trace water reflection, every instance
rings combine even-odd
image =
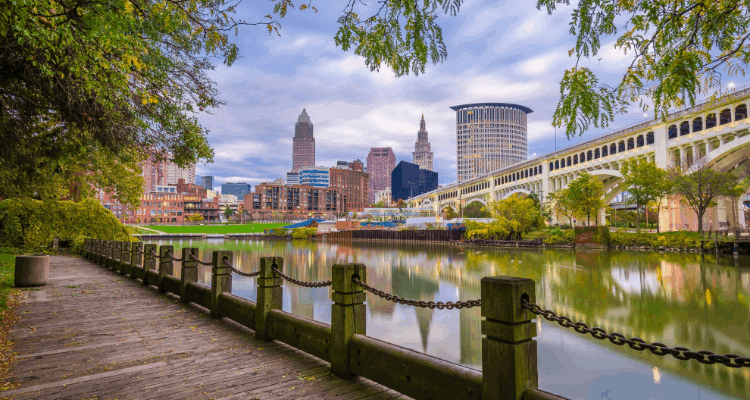
[[[176,248],[197,247],[201,249],[201,260],[209,261],[209,251],[219,249],[235,251],[235,266],[246,272],[257,270],[260,256],[283,256],[285,272],[294,278],[311,281],[331,279],[331,265],[338,263],[364,263],[368,268],[368,282],[379,289],[404,297],[428,301],[452,301],[480,298],[480,281],[483,276],[507,275],[531,278],[537,282],[537,298],[540,305],[575,319],[630,337],[724,354],[750,355],[750,260],[690,254],[464,248],[440,245],[350,243],[270,242],[219,242],[173,242]],[[687,399],[750,398],[750,371],[683,361],[633,351],[566,330],[546,322],[538,323],[540,387],[572,398]],[[481,368],[480,309],[432,310],[401,305],[367,294],[367,333],[371,336],[475,368]],[[330,324],[330,288],[303,288],[285,283],[283,310]],[[255,279],[234,275],[233,293],[256,300]],[[201,268],[200,283],[210,285],[210,268]]]

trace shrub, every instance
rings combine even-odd
[[[130,230],[117,219],[113,214],[94,199],[85,199],[79,202],[63,201],[43,201],[27,198],[16,198],[0,201],[0,242],[24,252],[41,252],[50,249],[54,238],[58,238],[62,241],[67,241],[76,253],[81,252],[84,238],[124,241],[135,241],[130,235]]]
[[[278,227],[277,228],[273,228],[270,230],[271,234],[272,235],[276,236],[283,237],[288,235],[288,230],[284,228]]]
[[[292,229],[292,238],[295,239],[307,239],[316,235],[317,233],[317,228],[313,227],[305,227],[301,228],[296,228]]]

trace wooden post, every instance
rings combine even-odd
[[[104,264],[104,260],[106,251],[106,241],[104,240],[99,240],[98,249],[97,253],[96,262],[101,266],[105,265]]]
[[[282,277],[276,277],[272,269],[275,266],[278,270],[283,271],[283,258],[279,257],[261,257],[260,262],[260,274],[257,279],[257,299],[255,315],[256,316],[255,327],[255,338],[262,341],[266,341],[272,339],[268,329],[267,316],[272,309],[282,309]]]
[[[356,276],[366,284],[366,268],[364,264],[335,264],[332,268],[332,296],[331,339],[331,370],[334,375],[344,379],[351,379],[355,376],[351,372],[350,364],[349,343],[354,334],[366,335],[366,311],[364,303],[366,296],[363,289],[352,282],[352,277]]]
[[[173,262],[171,258],[166,254],[169,253],[173,253],[173,245],[164,245],[159,247],[159,276],[157,284],[158,289],[159,293],[164,293],[163,284],[163,280],[165,276],[173,274]]]
[[[148,285],[146,270],[156,270],[156,257],[157,245],[155,244],[145,244],[144,247],[143,275],[142,280],[142,285]]]
[[[188,302],[186,286],[188,282],[192,282],[197,283],[198,279],[198,263],[190,256],[195,254],[195,259],[199,258],[199,248],[182,248],[182,256],[181,285],[180,302]]]
[[[131,258],[130,265],[131,263],[131,268],[130,272],[131,278],[136,279],[137,277],[135,271],[135,266],[142,265],[143,256],[142,251],[143,253],[143,242],[135,242],[131,244]]]
[[[536,335],[536,325],[530,321],[534,316],[531,312],[521,307],[522,297],[531,303],[535,302],[535,283],[532,279],[502,276],[486,277],[481,280],[481,316],[485,318],[481,323],[482,338],[483,400],[521,400],[525,389],[538,388],[537,351],[537,342],[533,339]]]
[[[225,264],[224,260],[231,264],[233,261],[233,253],[230,251],[214,251],[212,259],[212,277],[211,288],[212,292],[211,297],[211,306],[210,315],[217,318],[221,317],[221,312],[219,304],[219,295],[223,292],[231,292],[232,282],[231,268],[230,268]]]
[[[113,257],[113,269],[118,272],[122,273],[122,255],[124,247],[124,242],[120,241],[117,241]]]
[[[118,241],[111,241],[111,247],[108,267],[114,270],[116,270],[116,263],[118,262],[119,258],[119,247],[120,245]]]
[[[109,268],[111,265],[111,259],[113,251],[113,248],[114,242],[110,240],[106,240],[108,241],[105,241],[105,253],[103,259],[103,264],[102,264],[105,268]]]
[[[130,263],[132,254],[131,249],[130,242],[122,242],[122,249],[120,259],[120,273],[123,275],[128,275],[132,269]]]

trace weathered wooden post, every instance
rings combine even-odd
[[[106,268],[109,268],[113,249],[112,250],[113,242],[114,241],[108,240],[106,241],[105,242],[105,246],[104,253],[102,261],[102,266]]]
[[[121,257],[122,241],[117,241],[116,240],[115,245],[113,252],[112,263],[112,268],[115,272],[120,270]]]
[[[366,335],[366,311],[364,303],[366,296],[363,289],[351,281],[354,276],[366,283],[366,268],[364,264],[335,264],[332,268],[332,296],[331,339],[331,370],[333,374],[344,379],[350,379],[355,376],[351,372],[350,364],[349,342],[355,334]]]
[[[157,284],[158,289],[159,293],[164,293],[163,285],[163,281],[165,276],[173,274],[173,261],[171,257],[169,257],[168,253],[173,253],[173,245],[163,245],[159,247],[159,276]]]
[[[114,241],[109,241],[109,249],[105,266],[107,268],[113,268],[116,242]]]
[[[486,336],[482,339],[483,400],[521,400],[525,389],[538,388],[537,351],[537,342],[533,339],[536,335],[536,325],[531,321],[534,316],[531,312],[521,307],[521,300],[524,299],[530,303],[535,303],[535,282],[531,279],[504,276],[486,277],[481,280],[481,316],[485,318],[481,323],[481,333]]]
[[[181,283],[180,302],[188,302],[187,293],[187,283],[190,282],[197,283],[198,279],[198,264],[197,260],[199,256],[199,248],[182,248],[182,255]],[[190,256],[195,255],[195,259]]]
[[[143,268],[142,285],[148,285],[149,283],[147,279],[147,270],[156,270],[156,258],[157,244],[146,244],[144,247],[144,255]]]
[[[106,248],[106,241],[104,240],[99,240],[98,242],[97,249],[98,247],[97,256],[95,260],[99,265],[103,265],[103,261],[105,256]]]
[[[137,278],[136,273],[136,266],[142,265],[143,247],[143,242],[135,242],[131,244],[131,251],[130,264],[131,266],[130,271],[130,275],[133,279]]]
[[[267,317],[272,309],[282,309],[282,277],[275,277],[273,270],[274,267],[283,272],[283,257],[261,257],[260,262],[260,274],[257,279],[257,298],[255,315],[256,319],[255,324],[255,338],[264,341],[272,339],[268,329]]]
[[[231,292],[232,282],[231,268],[226,265],[225,261],[230,264],[233,262],[233,253],[230,251],[214,251],[212,258],[211,304],[210,315],[217,318],[221,317],[221,312],[219,304],[219,295],[223,292]]]
[[[131,247],[130,242],[122,242],[122,248],[120,260],[120,273],[123,275],[128,275],[132,269],[131,268]]]

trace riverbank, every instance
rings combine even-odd
[[[262,232],[266,229],[271,229],[289,225],[289,223],[247,223],[245,224],[200,225],[158,225],[136,226],[133,228],[139,228],[143,231],[137,233],[150,234],[157,234],[161,233],[170,234],[231,234],[258,233]]]

